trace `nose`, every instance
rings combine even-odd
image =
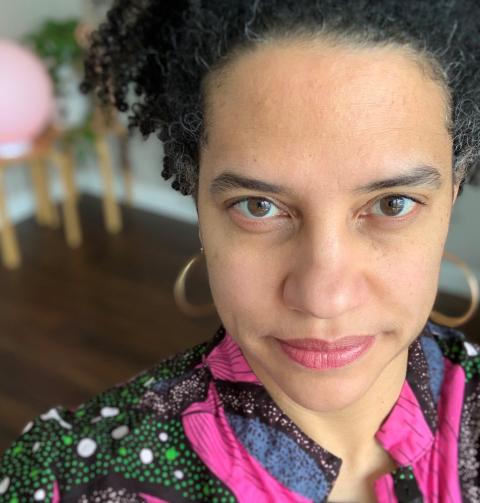
[[[334,319],[358,307],[366,301],[367,289],[366,271],[373,266],[363,257],[360,244],[352,238],[351,231],[341,230],[331,225],[330,229],[323,229],[303,235],[292,252],[293,256],[289,263],[283,284],[283,299],[286,306],[293,310],[299,311],[319,319]]]

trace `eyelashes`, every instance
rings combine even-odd
[[[278,206],[267,198],[259,197],[246,197],[232,203],[228,208],[237,207],[247,211],[248,212],[252,208],[248,205],[253,202],[256,202],[257,208],[260,209],[261,205],[260,203],[267,203],[268,211],[272,208],[278,208]],[[257,216],[259,215],[249,215],[253,217],[252,220],[268,220],[272,218],[272,215],[269,215],[269,218],[264,218],[265,215]],[[265,205],[263,205],[263,210],[265,210]]]
[[[378,198],[369,205],[369,208],[379,208],[379,212],[367,213],[367,216],[371,214],[377,217],[393,221],[406,219],[420,205],[426,205],[417,199],[407,195],[393,193]],[[265,221],[266,222],[274,219],[278,216],[286,216],[289,214],[278,207],[278,205],[269,199],[264,197],[254,196],[249,196],[234,200],[227,208],[234,208],[246,219],[256,223]],[[395,213],[393,214],[381,213],[386,210]],[[251,213],[258,210],[256,215]]]
[[[400,194],[394,194],[392,195],[384,196],[376,200],[372,206],[375,207],[379,203],[381,203],[387,200],[395,201],[406,201],[406,203],[398,204],[391,204],[387,205],[387,208],[395,210],[399,209],[401,211],[397,214],[391,215],[384,214],[379,216],[384,216],[388,218],[392,218],[396,219],[408,216],[412,211],[414,211],[418,204],[423,204],[416,199],[409,196],[404,195]],[[410,210],[403,214],[400,213],[406,208],[410,208]]]

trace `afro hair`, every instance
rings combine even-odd
[[[154,132],[164,145],[163,177],[167,180],[173,177],[172,187],[185,195],[195,194],[198,187],[199,154],[202,142],[206,141],[204,77],[225,66],[232,57],[244,48],[255,47],[256,42],[272,33],[289,34],[300,28],[319,29],[326,26],[335,34],[377,44],[395,43],[412,47],[436,62],[441,70],[443,84],[448,91],[451,114],[451,132],[453,139],[454,173],[461,173],[460,193],[464,183],[479,184],[480,163],[480,2],[476,0],[419,0],[408,2],[401,0],[175,0],[116,0],[103,23],[93,32],[85,62],[85,74],[81,89],[85,92],[93,92],[103,104],[113,105],[123,112],[129,111],[129,129],[138,128],[145,138]]]

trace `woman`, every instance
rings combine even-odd
[[[444,502],[480,502],[479,441],[479,346],[464,341],[462,333],[430,322],[452,208],[465,183],[473,183],[479,170],[480,79],[479,50],[480,7],[474,0],[425,2],[259,0],[177,2],[176,9],[159,0],[118,0],[95,35],[86,66],[85,88],[125,111],[130,84],[139,98],[131,109],[131,124],[147,135],[155,131],[165,146],[164,178],[174,177],[173,188],[194,197],[213,300],[223,324],[212,339],[173,357],[85,403],[74,411],[56,407],[29,424],[5,455],[0,476],[1,501],[230,502]]]

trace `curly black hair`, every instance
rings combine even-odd
[[[120,111],[129,111],[129,129],[138,128],[145,138],[155,132],[164,145],[163,178],[173,178],[172,187],[185,195],[197,197],[200,148],[207,142],[206,113],[208,81],[223,70],[241,53],[253,49],[264,41],[293,36],[316,37],[320,32],[340,41],[362,44],[385,45],[390,44],[410,48],[426,62],[432,77],[440,81],[447,92],[453,145],[453,172],[460,184],[460,194],[464,183],[479,184],[480,167],[480,2],[476,0],[167,0],[116,0],[103,23],[93,32],[85,63],[85,76],[81,88],[84,92],[94,92],[103,104],[115,105]]]

